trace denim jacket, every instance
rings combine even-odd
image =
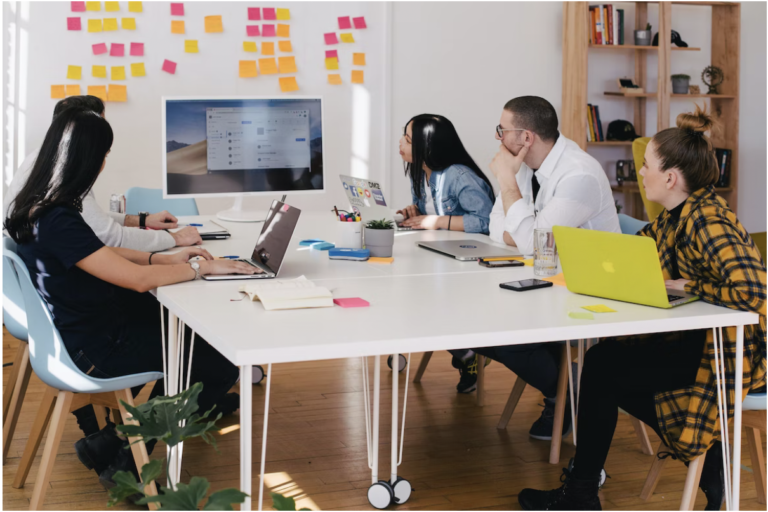
[[[437,215],[463,216],[464,231],[468,233],[479,233],[488,234],[490,214],[493,207],[493,192],[490,186],[468,167],[457,164],[440,171],[432,172],[429,182],[429,187]],[[422,197],[416,198],[412,185],[411,190],[414,204],[418,207],[421,214],[426,215],[426,190],[422,190]]]

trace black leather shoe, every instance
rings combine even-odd
[[[546,491],[531,489],[523,489],[518,496],[518,501],[523,510],[602,510],[598,494],[600,478],[585,480],[576,479],[566,473],[563,485],[557,489]]]
[[[75,444],[75,448],[78,459],[89,469],[93,469],[99,474],[107,468],[114,459],[123,445],[123,441],[118,437],[115,431],[115,425],[109,422],[102,430],[79,440]]]
[[[725,499],[724,484],[724,471],[722,453],[722,444],[717,440],[710,448],[706,455],[700,481],[699,486],[705,494],[707,498],[707,505],[704,510],[720,510]]]

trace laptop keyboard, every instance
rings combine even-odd
[[[680,296],[668,294],[668,300],[671,304],[673,302],[685,298],[682,296]]]

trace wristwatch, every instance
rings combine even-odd
[[[147,212],[139,212],[139,225],[140,229],[147,229],[146,224],[146,217],[150,214]]]
[[[195,272],[195,276],[194,280],[198,280],[200,277],[200,266],[198,262],[196,261],[191,261],[193,262],[189,262],[189,263],[191,267]]]

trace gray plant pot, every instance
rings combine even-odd
[[[394,239],[395,229],[371,229],[367,227],[365,229],[365,247],[370,250],[370,257],[391,257],[393,252]]]
[[[674,94],[689,94],[689,79],[685,78],[672,78],[672,88]]]
[[[634,30],[634,37],[635,45],[640,46],[650,46],[652,37],[652,31],[648,30]]]

